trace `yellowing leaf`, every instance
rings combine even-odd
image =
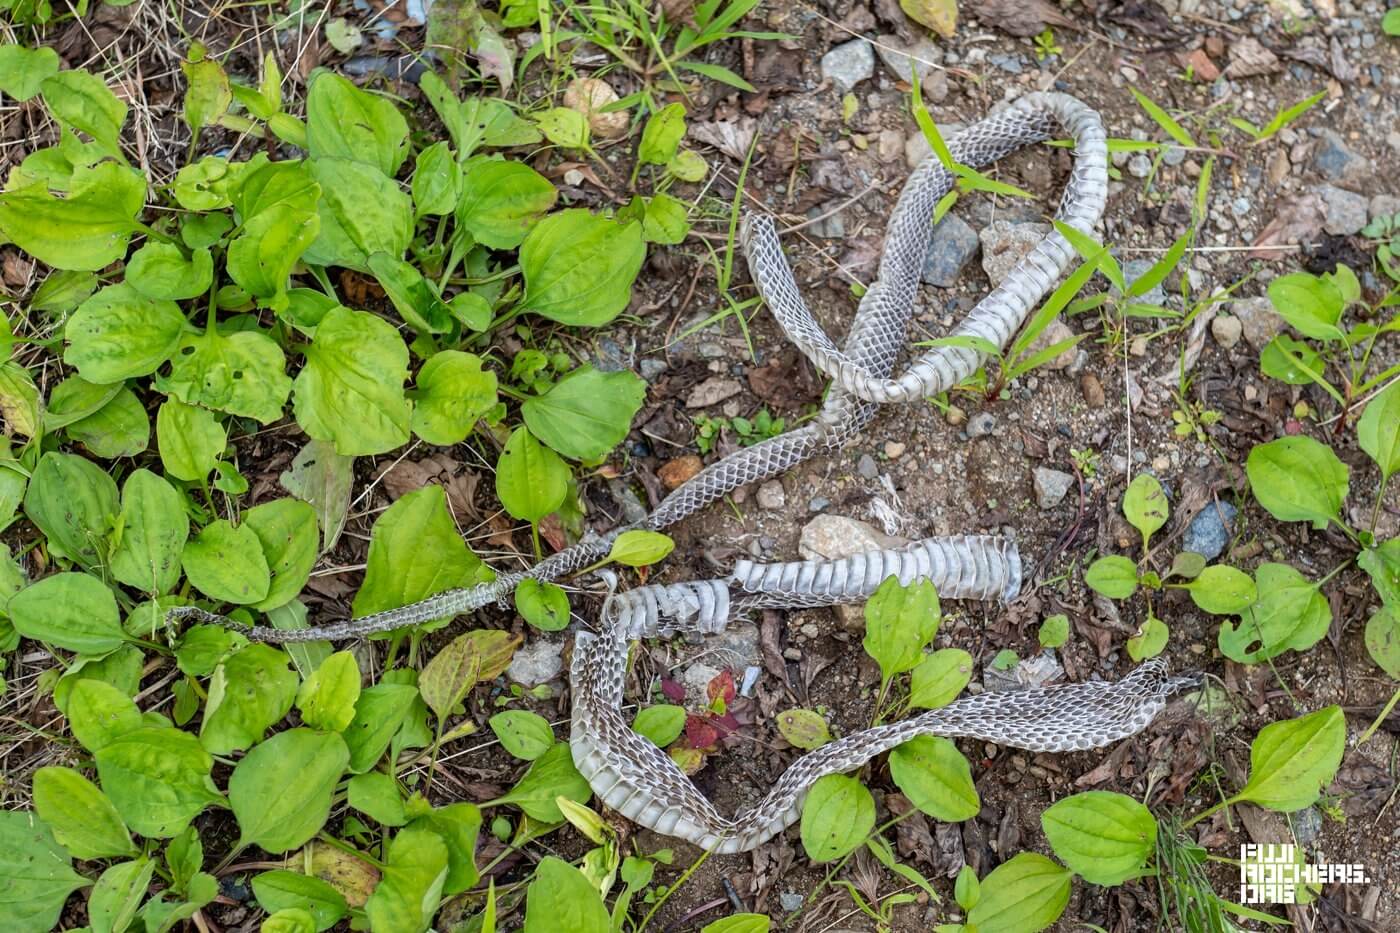
[[[956,0],[900,0],[900,8],[911,18],[945,38],[951,38],[955,35],[958,12]]]

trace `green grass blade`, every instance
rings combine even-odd
[[[1130,90],[1139,104],[1146,112],[1166,133],[1183,146],[1196,148],[1197,144],[1194,139],[1183,127],[1164,110],[1135,87],[1130,86]]]
[[[1164,255],[1129,287],[1126,293],[1129,297],[1141,297],[1163,282],[1166,278],[1178,265],[1195,233],[1194,228],[1189,230],[1176,240]]]

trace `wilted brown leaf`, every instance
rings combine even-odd
[[[700,122],[689,124],[689,136],[693,139],[713,146],[729,157],[739,161],[744,160],[757,130],[757,121],[752,118],[741,118],[737,120],[720,122]]]
[[[1315,241],[1321,231],[1325,216],[1325,206],[1320,196],[1314,193],[1305,193],[1282,203],[1275,216],[1258,235],[1249,254],[1250,258],[1274,259],[1280,257],[1280,251],[1271,247]]]
[[[1013,36],[1028,37],[1036,35],[1049,26],[1062,26],[1070,24],[1070,20],[1061,13],[1057,7],[1043,0],[966,0],[963,10],[986,24],[995,26]]]
[[[1232,43],[1229,49],[1229,63],[1224,72],[1227,77],[1238,78],[1268,74],[1279,69],[1279,62],[1276,55],[1255,38],[1246,35]]]

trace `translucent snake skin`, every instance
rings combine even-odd
[[[1197,684],[1195,676],[1170,677],[1162,660],[1147,661],[1118,682],[1093,682],[966,697],[922,715],[845,736],[797,759],[760,802],[730,819],[720,814],[662,750],[632,730],[621,714],[629,642],[640,637],[702,636],[722,631],[733,615],[755,609],[821,606],[866,600],[886,577],[932,580],[945,599],[1011,599],[1019,592],[1023,568],[1014,542],[1000,537],[962,536],[919,541],[902,549],[868,552],[840,560],[761,564],[741,560],[727,578],[643,587],[611,595],[604,604],[598,632],[577,634],[571,665],[573,759],[600,799],[634,822],[718,853],[749,851],[795,822],[807,790],[823,775],[849,771],[918,735],[971,737],[1036,751],[1092,749],[1138,733],[1162,710],[1171,694]],[[780,475],[812,457],[842,448],[866,426],[883,403],[916,401],[947,390],[977,370],[982,356],[964,347],[934,347],[894,374],[914,309],[935,208],[956,178],[932,156],[912,173],[891,216],[877,279],[862,298],[842,350],[815,323],[794,282],[769,215],[748,216],[741,236],[753,280],[787,336],[834,383],[820,414],[802,427],[734,453],[711,465],[669,495],[651,515],[631,528],[665,529],[738,487]],[[1090,235],[1103,212],[1107,191],[1107,136],[1097,113],[1065,94],[1033,92],[947,141],[956,162],[984,166],[1023,146],[1067,134],[1074,142],[1075,163],[1056,217]],[[506,598],[522,579],[555,580],[605,558],[619,530],[571,546],[522,572],[504,573],[486,585],[446,592],[400,609],[300,630],[248,627],[193,607],[171,610],[170,617],[230,625],[261,641],[284,642],[350,638],[456,615]],[[1052,231],[983,299],[953,333],[981,337],[1002,348],[1064,271],[1074,252],[1063,236]]]

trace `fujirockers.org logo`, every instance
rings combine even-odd
[[[1309,864],[1294,844],[1248,844],[1240,846],[1240,899],[1243,904],[1299,904],[1299,887],[1334,883],[1357,884],[1371,882],[1363,864],[1329,864],[1320,854],[1318,863]]]

